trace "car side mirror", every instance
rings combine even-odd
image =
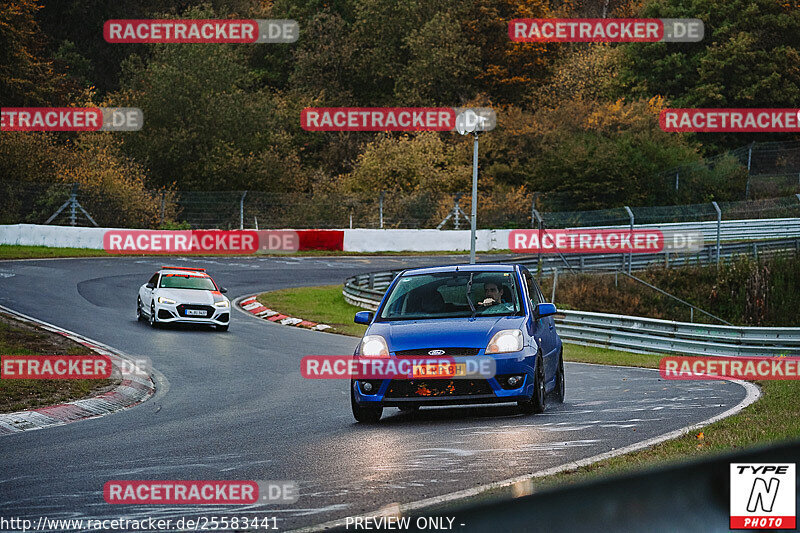
[[[534,313],[537,319],[557,314],[557,309],[555,305],[551,303],[540,303],[536,305]]]
[[[144,286],[148,289],[152,289],[154,288],[154,284],[152,283],[148,283]]]
[[[355,323],[368,325],[372,320],[375,314],[371,311],[360,311],[355,314],[354,321]]]
[[[224,288],[220,288],[219,291],[221,293],[226,293],[228,292],[226,288],[222,287]]]

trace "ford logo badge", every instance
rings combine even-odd
[[[445,350],[437,349],[433,349],[435,350],[430,350],[428,351],[428,355],[435,356],[437,356],[445,354]]]

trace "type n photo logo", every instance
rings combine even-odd
[[[796,465],[792,463],[731,463],[730,468],[730,529],[783,529],[794,530],[796,526]]]

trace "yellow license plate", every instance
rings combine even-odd
[[[432,363],[428,364],[413,365],[413,378],[450,378],[466,375],[466,364],[462,363]]]

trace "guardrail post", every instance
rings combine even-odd
[[[384,201],[385,191],[381,191],[379,198],[379,213],[380,225],[380,229],[384,229],[384,222],[383,211]]]
[[[244,221],[243,210],[244,202],[247,191],[244,191],[240,199],[240,230],[243,230],[243,219]]]
[[[543,219],[540,213],[535,208],[535,200],[534,202],[534,206],[532,209],[532,217],[536,220],[538,227],[538,239],[540,244],[542,243],[543,233]],[[540,245],[538,255],[538,264],[541,265],[542,257],[541,247]]]
[[[752,246],[753,246],[753,254],[755,259],[757,260],[758,258],[758,245],[755,241]]]
[[[694,323],[693,322],[693,314],[694,308],[690,307],[690,322]]]
[[[634,229],[634,215],[632,211],[629,206],[624,206],[624,208],[628,214],[630,218],[630,227],[632,233]],[[628,272],[630,275],[632,268],[632,249],[628,255]]]
[[[368,288],[370,289],[374,289],[375,276],[374,273],[370,273],[369,275],[368,282]]]
[[[553,282],[551,294],[551,303],[555,303],[555,298],[556,288],[558,280],[558,269],[556,266],[554,269]]]
[[[720,261],[721,243],[721,221],[722,215],[721,210],[718,205],[716,201],[712,201],[712,204],[717,214],[717,224],[716,247],[716,264],[718,268]]]

